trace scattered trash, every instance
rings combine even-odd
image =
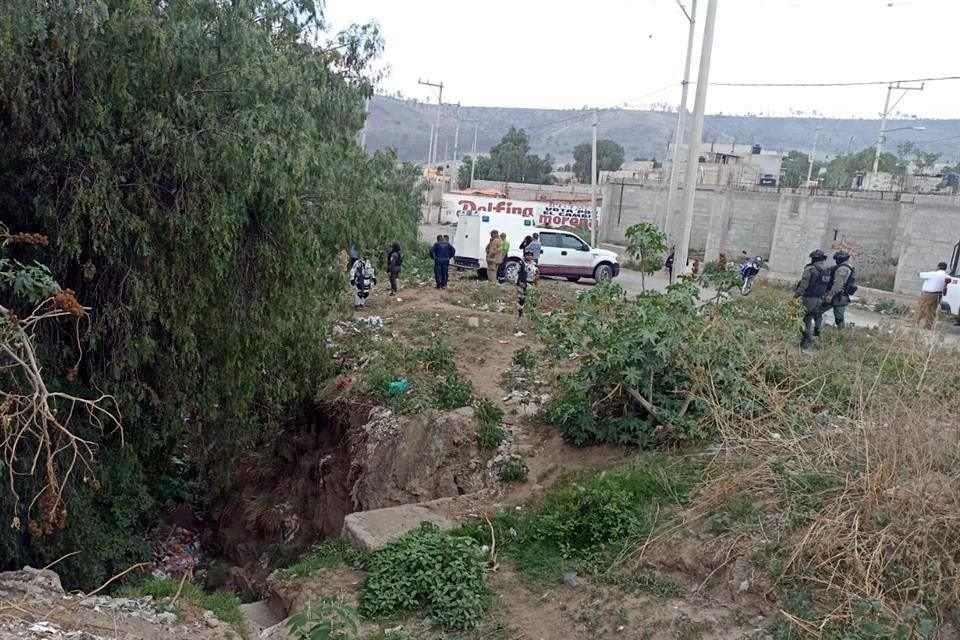
[[[150,536],[150,540],[154,549],[155,566],[153,572],[154,577],[161,578],[179,577],[188,572],[194,572],[201,559],[199,537],[197,533],[179,526],[161,527]]]
[[[467,323],[469,327],[474,328],[479,328],[480,324],[479,318],[475,317],[469,317]]]
[[[383,327],[383,319],[379,316],[368,316],[366,317],[360,317],[354,318],[354,322],[358,324],[366,324],[375,327]]]
[[[576,587],[579,585],[579,581],[576,572],[568,572],[563,574],[563,580],[566,585],[570,587]]]
[[[388,387],[388,392],[392,395],[398,395],[404,393],[408,390],[409,386],[409,381],[405,379],[402,379],[391,382]]]

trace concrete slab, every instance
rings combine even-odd
[[[255,636],[259,635],[261,631],[275,626],[282,622],[282,619],[273,611],[265,600],[262,600],[254,602],[240,605],[240,610],[246,618]]]
[[[416,528],[423,522],[430,522],[445,530],[452,529],[458,525],[455,521],[420,504],[411,504],[348,514],[344,520],[341,538],[353,546],[368,552],[378,549]]]

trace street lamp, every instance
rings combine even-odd
[[[911,127],[901,127],[890,129],[882,129],[878,142],[873,165],[873,173],[877,174],[879,167],[879,162],[882,151],[883,145],[886,141],[886,134],[892,132],[912,130],[915,131],[926,131],[926,126],[913,126]]]
[[[817,127],[816,130],[813,144],[811,153],[808,164],[808,169],[806,185],[808,188],[812,177],[812,173],[815,159],[816,148],[820,134],[824,127]]]
[[[917,86],[906,86],[899,81],[888,85],[885,103],[881,116],[881,120],[880,127],[873,166],[873,174],[878,173],[879,167],[879,163],[885,138],[887,118],[909,91],[922,91],[924,87],[924,82]],[[894,90],[904,91],[892,106],[889,104]]]

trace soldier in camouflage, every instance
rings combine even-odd
[[[802,333],[803,337],[800,346],[802,350],[814,345],[814,336],[819,336],[822,325],[824,306],[824,299],[829,289],[832,272],[825,264],[827,257],[823,250],[817,249],[809,254],[811,262],[805,266],[801,278],[794,291],[794,298],[801,298],[805,309],[805,314],[803,318],[804,327]]]

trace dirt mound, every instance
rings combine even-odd
[[[0,640],[34,639],[39,638],[85,640],[185,640],[189,639],[206,640],[234,638],[238,635],[209,612],[187,611],[181,619],[175,613],[158,611],[151,599],[113,598],[95,595],[66,594],[56,573],[49,570],[36,570],[28,567],[20,571],[0,573]]]
[[[214,504],[213,544],[232,562],[265,575],[277,554],[301,551],[321,537],[339,537],[346,514],[470,493],[483,489],[487,470],[481,462],[476,442],[476,426],[471,408],[399,416],[384,408],[344,404],[319,409],[314,423],[283,428],[268,449],[250,458],[241,468],[231,491],[225,492]]]

